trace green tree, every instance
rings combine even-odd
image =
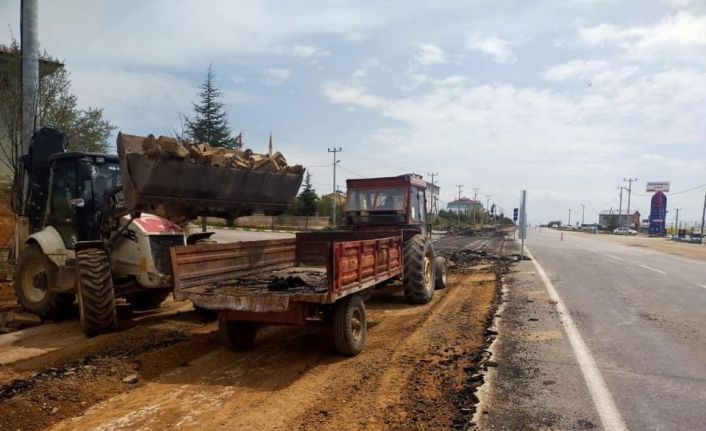
[[[45,53],[41,56],[40,79],[39,90],[35,104],[35,115],[34,124],[38,127],[45,125],[52,125],[68,134],[68,150],[104,153],[109,149],[108,139],[116,127],[104,118],[102,109],[96,108],[79,109],[77,97],[71,92],[70,74],[62,64]],[[21,51],[18,42],[14,39],[8,47],[1,47],[9,57],[0,70],[0,162],[12,172],[15,170],[21,136]]]
[[[209,143],[211,146],[233,148],[236,142],[231,137],[231,132],[227,121],[223,103],[220,100],[222,96],[222,92],[215,86],[214,80],[215,78],[212,65],[209,66],[204,82],[201,86],[201,90],[198,95],[200,99],[198,103],[192,102],[194,113],[192,118],[184,117],[186,135],[191,139],[197,142],[202,142]]]
[[[327,196],[323,196],[319,199],[318,204],[318,212],[320,216],[331,216],[332,202],[331,195]],[[342,224],[344,220],[344,216],[343,205],[337,201],[336,206],[336,218],[337,224]]]
[[[308,171],[304,183],[304,188],[297,198],[299,204],[298,207],[298,214],[296,215],[311,216],[316,215],[318,208],[319,197],[317,195],[311,184],[311,175]]]

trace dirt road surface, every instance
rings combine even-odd
[[[449,289],[437,290],[430,305],[412,306],[405,303],[399,286],[377,291],[367,303],[370,318],[367,346],[357,358],[336,356],[325,328],[270,327],[259,332],[254,350],[234,353],[223,346],[216,325],[194,312],[188,304],[171,302],[158,313],[138,315],[121,308],[121,331],[87,340],[79,335],[76,321],[51,324],[0,336],[0,411],[0,430],[77,430],[220,429],[256,430],[457,429],[466,429],[473,414],[475,376],[472,380],[479,351],[489,342],[486,329],[498,299],[499,266],[472,259],[461,263],[464,270],[451,275]],[[469,239],[456,239],[453,246],[468,243]]]

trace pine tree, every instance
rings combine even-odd
[[[197,142],[209,143],[212,147],[221,147],[234,148],[234,140],[230,137],[231,132],[227,121],[223,103],[219,101],[223,93],[215,86],[213,68],[210,64],[204,82],[201,86],[201,91],[198,95],[200,99],[199,103],[192,102],[194,111],[194,117],[190,118],[184,117],[187,133],[189,138]]]
[[[312,216],[316,214],[318,205],[319,198],[312,186],[311,181],[311,175],[308,171],[304,183],[304,188],[297,198],[299,204],[297,209],[300,215],[308,216]]]

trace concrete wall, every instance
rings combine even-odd
[[[234,223],[234,227],[266,228],[279,227],[305,229],[318,229],[330,226],[330,221],[328,217],[311,217],[284,215],[274,217],[256,214],[251,216],[237,218]],[[213,224],[225,224],[225,221],[221,219],[208,220],[216,223]]]

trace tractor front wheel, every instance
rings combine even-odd
[[[115,304],[113,281],[111,271],[109,256],[106,250],[96,247],[76,250],[76,266],[80,319],[84,333],[89,337],[113,331],[117,325],[117,320]]]

